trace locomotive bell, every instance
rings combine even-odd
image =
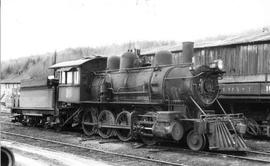
[[[182,50],[183,62],[181,63],[192,63],[193,51],[194,47],[194,43],[192,42],[183,42],[182,45]]]
[[[160,51],[156,53],[154,58],[154,62],[153,66],[162,65],[168,65],[172,64],[172,54],[171,52],[166,50],[161,50],[163,51]]]
[[[120,63],[120,57],[118,56],[110,56],[109,58],[108,56],[107,65],[107,69],[110,70],[115,70],[119,69]]]

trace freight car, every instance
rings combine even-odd
[[[244,44],[240,45],[235,45],[227,48],[228,52],[227,57],[223,58],[227,64],[231,63],[231,65],[227,67],[228,73],[220,82],[220,86],[221,90],[220,100],[223,104],[227,106],[227,110],[233,113],[244,113],[247,118],[247,126],[248,124],[247,132],[249,135],[256,136],[265,136],[270,138],[270,78],[269,80],[270,72],[270,32],[268,36],[269,40],[268,41],[249,43]],[[236,52],[233,50],[239,50]]]
[[[193,54],[193,42],[185,42],[183,45],[183,53],[184,57],[181,64],[172,65],[172,54],[168,51],[163,51],[157,52],[152,63],[143,58],[139,58],[136,53],[130,51],[122,55],[121,58],[114,56],[107,58],[97,57],[59,63],[49,67],[54,70],[56,79],[47,80],[46,86],[34,82],[32,86],[28,83],[22,84],[21,99],[21,105],[11,109],[14,114],[14,121],[18,121],[26,125],[42,125],[48,127],[52,126],[56,127],[75,126],[81,125],[82,129],[86,135],[90,136],[94,134],[98,134],[103,138],[108,138],[116,135],[121,141],[128,141],[132,139],[140,139],[147,144],[154,144],[159,141],[168,140],[178,142],[185,139],[189,148],[193,150],[202,150],[206,148],[218,150],[230,150],[243,151],[248,149],[242,137],[245,132],[246,127],[243,122],[244,118],[242,114],[227,114],[217,99],[219,92],[218,79],[222,78],[224,72],[222,70],[222,61],[218,60],[208,65],[194,66],[191,62]],[[217,102],[220,107],[220,110],[208,110],[207,108]]]
[[[235,41],[220,46],[205,48],[198,50],[197,58],[198,64],[208,64],[212,57],[217,57],[223,60],[225,67],[226,75],[224,75],[223,79],[219,81],[220,84],[221,94],[219,98],[220,101],[230,113],[243,113],[247,119],[247,134],[254,136],[263,136],[270,137],[270,82],[269,78],[270,74],[270,32],[265,32],[246,38],[239,38]]]

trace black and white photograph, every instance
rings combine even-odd
[[[0,104],[0,132],[1,166],[217,166],[251,166],[270,165],[270,0],[265,0],[0,0],[1,9]]]

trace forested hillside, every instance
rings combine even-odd
[[[137,41],[135,42],[130,42],[122,44],[114,44],[106,46],[92,47],[68,48],[64,50],[56,50],[55,52],[45,53],[41,55],[30,56],[4,62],[1,63],[1,80],[12,81],[20,81],[21,79],[34,78],[43,78],[53,73],[49,69],[48,71],[48,67],[53,64],[54,55],[57,55],[56,61],[59,62],[77,59],[94,55],[104,56],[119,55],[119,56],[125,52],[129,49],[133,49],[135,48],[139,49],[144,50],[155,48],[163,46],[173,46],[179,44],[174,41]],[[193,42],[198,43],[225,40],[227,39],[236,38],[240,36],[249,36],[253,34],[264,32],[270,32],[270,26],[265,27],[260,29],[255,29],[247,31],[232,35],[233,34],[227,35],[223,35],[212,37],[210,37],[195,41]]]
[[[1,80],[20,81],[21,79],[36,78],[42,78],[46,77],[53,72],[47,68],[53,64],[54,54],[56,54],[56,61],[59,62],[70,60],[78,59],[89,56],[94,55],[107,56],[116,55],[120,55],[129,49],[137,48],[140,49],[146,49],[163,46],[174,45],[177,43],[174,41],[138,41],[136,42],[131,42],[123,44],[114,44],[107,46],[95,47],[97,48],[90,47],[72,48],[68,48],[64,50],[47,53],[26,57],[20,58],[13,60],[6,61],[1,63]]]

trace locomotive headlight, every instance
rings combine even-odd
[[[210,68],[218,68],[219,70],[223,70],[224,69],[224,65],[222,60],[220,59],[216,60],[214,60],[214,62],[210,64]]]
[[[217,67],[217,63],[213,62],[215,63],[211,63],[210,66],[210,68],[216,68]]]
[[[217,67],[221,70],[225,69],[224,68],[224,64],[223,61],[219,59],[218,61],[217,59]]]

